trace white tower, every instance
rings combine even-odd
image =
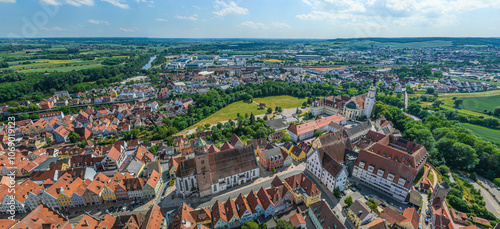
[[[365,99],[363,114],[365,116],[368,118],[370,118],[375,102],[376,87],[372,85],[371,87],[370,85],[369,91]]]

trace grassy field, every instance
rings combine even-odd
[[[487,96],[500,95],[500,90],[496,90],[492,91],[477,92],[471,93],[440,93],[439,95],[439,99],[451,99],[454,97],[482,97]]]
[[[24,73],[31,72],[46,72],[44,71],[51,72],[56,72],[54,71],[63,72],[67,72],[75,70],[86,69],[91,68],[102,67],[102,65],[98,64],[89,64],[85,65],[77,66],[61,67],[43,68],[29,69],[23,70],[19,70],[19,72],[26,72]]]
[[[460,127],[461,126],[474,132],[475,134],[484,139],[487,140],[500,144],[500,130],[497,130],[484,127],[467,123],[460,123]]]
[[[255,98],[253,103],[245,102],[241,101],[230,104],[224,108],[204,119],[194,125],[187,128],[186,130],[193,129],[206,124],[216,124],[217,122],[226,121],[237,118],[237,114],[244,115],[245,113],[257,115],[261,115],[266,114],[267,109],[258,109],[258,103],[265,103],[266,107],[270,107],[274,109],[277,105],[285,109],[294,108],[302,106],[302,103],[307,99],[300,99],[295,97],[289,96],[270,96],[272,97]]]
[[[463,99],[463,103],[462,108],[478,112],[483,112],[484,110],[493,111],[495,107],[500,106],[500,95],[494,95],[496,96],[478,97],[464,97]]]
[[[500,98],[500,90],[496,90],[494,91],[490,91],[471,93],[440,93],[438,99],[444,101],[444,105],[440,106],[443,108],[461,113],[468,115],[479,116],[483,116],[486,118],[492,118],[494,117],[483,113],[484,108],[492,111],[496,106],[500,106],[499,100]],[[453,97],[460,98],[464,100],[464,104],[458,109],[454,107]],[[433,104],[429,102],[424,102],[420,104],[423,106],[430,106]]]

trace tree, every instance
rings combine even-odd
[[[63,106],[58,109],[58,110],[63,112],[65,114],[70,114],[70,108],[67,106]]]
[[[434,101],[432,105],[434,106],[432,107],[439,108],[440,106],[440,105],[444,104],[444,101],[440,100],[435,100],[437,101]]]
[[[276,223],[276,228],[279,229],[295,229],[292,224],[288,221],[282,220],[278,220],[277,225]]]
[[[137,139],[140,132],[139,129],[133,129],[129,132],[131,133],[131,138],[133,139]]]
[[[200,126],[196,128],[196,133],[200,133],[204,132],[205,128],[202,126]]]
[[[335,197],[337,198],[341,198],[342,194],[342,193],[339,188],[340,187],[336,187],[334,190],[334,192],[333,192]]]
[[[307,102],[303,102],[302,106],[305,107],[308,105]]]
[[[276,168],[272,168],[272,172],[275,173],[276,173]]]
[[[500,106],[498,106],[494,108],[494,110],[493,115],[496,116],[500,116]]]
[[[256,222],[252,221],[246,221],[244,225],[241,226],[241,229],[259,229],[259,225]]]
[[[287,132],[286,131],[283,135],[283,137],[281,139],[282,143],[283,142],[291,141],[291,138]]]
[[[26,113],[22,113],[18,115],[19,120],[24,120],[29,118],[29,115]]]
[[[431,95],[434,94],[435,90],[433,87],[429,87],[429,89],[428,87],[426,93]]]
[[[71,131],[68,137],[70,141],[70,142],[74,143],[78,142],[78,140],[80,137],[80,135],[73,131]]]
[[[463,100],[461,99],[456,99],[455,101],[454,99],[454,104],[455,108],[459,108],[461,104],[462,105],[463,104]]]
[[[322,135],[323,135],[324,132],[320,129],[318,129],[314,131],[314,137],[318,137]]]
[[[500,187],[500,178],[495,178],[493,182],[494,182],[494,184]]]
[[[272,108],[268,108],[267,111],[268,115],[269,114],[273,112],[273,109]]]
[[[447,175],[450,171],[449,167],[445,165],[441,165],[437,167],[437,169],[441,174],[446,176],[446,173]]]
[[[378,206],[376,201],[372,198],[370,198],[367,203],[367,204],[370,209],[371,210],[376,213],[379,214]]]
[[[441,71],[437,71],[432,75],[437,78],[442,78],[443,76],[442,72]]]
[[[344,199],[345,207],[348,208],[353,204],[353,200],[352,196],[349,196]]]

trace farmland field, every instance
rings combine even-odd
[[[272,96],[268,97],[260,98],[255,98],[253,103],[240,101],[230,104],[206,118],[202,120],[194,125],[187,128],[186,130],[197,128],[199,126],[207,124],[215,124],[222,121],[227,121],[230,119],[236,119],[239,112],[241,115],[253,113],[255,115],[261,115],[266,114],[266,109],[258,109],[257,103],[265,103],[266,107],[270,107],[274,109],[277,105],[283,108],[281,109],[286,109],[300,107],[306,99],[300,99],[295,97],[289,96]]]
[[[497,96],[477,97],[465,97],[461,99],[463,99],[463,103],[462,108],[478,112],[483,112],[484,110],[493,111],[494,107],[500,106],[500,95],[495,95]]]
[[[495,143],[500,144],[500,130],[497,130],[484,127],[467,123],[460,123],[460,127],[461,126],[474,132],[474,133],[480,137],[481,137],[486,140],[491,141]]]
[[[87,64],[85,65],[76,66],[62,67],[58,67],[58,66],[50,68],[38,68],[34,69],[18,70],[21,72],[26,72],[24,73],[33,72],[46,72],[44,71],[51,72],[57,71],[60,72],[67,72],[75,70],[85,69],[98,67],[102,67],[102,65],[98,64]]]

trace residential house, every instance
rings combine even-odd
[[[40,204],[37,208],[32,211],[25,217],[14,224],[11,228],[16,229],[23,229],[27,228],[36,229],[42,229],[46,228],[46,225],[50,225],[50,229],[71,229],[72,227],[67,217],[47,206],[42,204]]]
[[[286,178],[285,182],[294,193],[294,200],[296,204],[303,203],[308,207],[312,204],[320,201],[321,195],[321,191],[317,187],[304,173],[302,173]]]
[[[69,133],[70,135],[71,130],[63,126],[59,126],[59,127],[55,129],[53,133],[54,133],[56,141],[59,143],[63,143],[68,141]]]
[[[224,206],[227,216],[227,223],[230,228],[237,226],[241,223],[240,222],[239,212],[236,206],[235,201],[230,198],[227,198],[229,199],[225,202]]]
[[[235,199],[237,200],[234,201],[240,220],[240,224],[244,224],[247,221],[254,220],[254,215],[251,210],[249,205],[245,197],[241,194]]]
[[[380,218],[381,218],[385,220],[387,225],[392,228],[397,228],[397,227],[401,228],[410,229],[418,229],[419,227],[419,220],[420,218],[418,213],[416,209],[412,207],[404,209],[403,215],[393,209],[391,206],[387,206],[384,210],[382,214],[380,214]],[[450,211],[452,210],[454,209],[450,209]]]
[[[148,181],[145,184],[143,188],[143,193],[144,197],[149,198],[153,198],[157,195],[160,188],[162,184],[162,181],[161,174],[154,170],[153,170],[149,177]]]
[[[341,191],[343,191],[348,175],[347,167],[337,161],[336,158],[342,162],[344,158],[343,153],[339,153],[333,152],[324,148],[314,150],[309,156],[308,155],[306,168],[326,186],[330,192],[334,192],[334,189],[338,188]],[[335,144],[335,150],[341,151],[345,151],[344,145],[341,141],[339,144]]]
[[[310,205],[307,210],[307,213],[316,229],[345,229],[345,227],[335,214],[332,209],[326,201],[322,200]]]
[[[281,148],[280,147],[280,151],[282,155],[284,160],[283,161],[283,166],[286,168],[290,166],[293,162],[293,160],[291,156],[284,150]]]
[[[261,189],[257,192],[257,196],[259,200],[264,211],[264,215],[266,218],[272,216],[274,216],[276,213],[276,207],[272,200],[270,196],[265,189],[261,187]]]
[[[278,168],[282,167],[284,163],[284,159],[281,153],[281,151],[279,147],[273,146],[269,144],[268,145],[265,150],[262,151],[259,155],[259,161],[263,167],[267,170],[277,169]]]
[[[246,199],[250,208],[251,212],[252,210],[253,218],[255,218],[255,219],[265,214],[265,210],[261,202],[256,193],[252,190],[247,196]]]
[[[215,204],[212,206],[211,210],[212,222],[212,226],[214,229],[218,229],[227,228],[228,226],[228,220],[226,211],[224,206],[218,199]]]
[[[376,214],[371,211],[365,203],[364,203],[360,200],[356,200],[347,210],[347,218],[353,223],[356,228],[360,228],[360,226],[372,220],[376,217]]]

